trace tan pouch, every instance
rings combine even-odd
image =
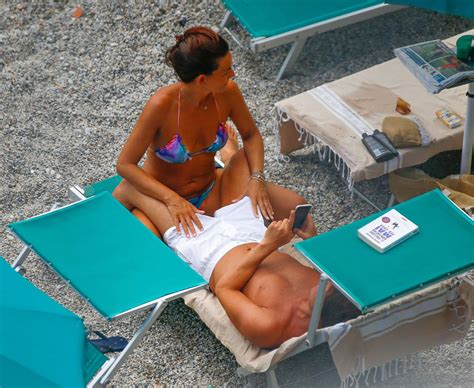
[[[474,206],[474,175],[452,175],[440,180],[431,177],[421,170],[414,168],[403,168],[389,174],[389,180],[390,188],[395,197],[398,202],[403,202],[409,199],[434,189],[438,188],[446,193],[450,199],[463,209],[467,209]]]
[[[413,121],[407,118],[390,116],[385,118],[382,124],[382,130],[388,137],[396,148],[412,147],[421,146],[421,136],[420,131],[417,124]]]

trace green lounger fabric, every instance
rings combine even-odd
[[[102,353],[93,345],[88,341],[86,342],[85,361],[84,371],[85,377],[85,382],[89,382],[99,370],[108,358]]]
[[[318,0],[301,0],[297,1],[279,0],[223,0],[225,7],[230,10],[252,37],[269,37],[330,19],[376,5],[385,3],[383,0],[334,0],[330,1]]]
[[[16,272],[10,266],[4,259],[0,258],[0,383],[1,387],[42,387],[46,386],[83,387],[106,361],[106,357],[87,341],[85,329],[82,320],[77,316],[53,300]]]
[[[10,228],[28,245],[56,270],[61,276],[71,282],[72,286],[88,299],[93,306],[107,318],[111,318],[143,304],[159,299],[170,294],[206,284],[204,280],[176,255],[159,239],[142,224],[108,192],[104,192],[91,198],[30,219],[11,224]]]
[[[88,198],[106,191],[112,193],[120,182],[124,179],[119,175],[115,175],[85,187],[84,192],[84,196]]]
[[[467,18],[474,19],[474,5],[473,0],[393,0],[384,1],[387,3],[411,6],[416,7],[428,9],[448,14],[456,15]]]
[[[393,207],[419,227],[419,232],[385,253],[381,254],[358,238],[357,229],[365,225],[373,219],[386,212],[386,210],[361,220],[296,244],[294,246],[341,287],[363,311],[367,309],[426,285],[436,282],[474,267],[474,222],[439,191],[435,190]]]

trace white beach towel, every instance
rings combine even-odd
[[[466,109],[466,85],[444,91],[437,95],[429,94],[419,82],[401,63],[397,58],[389,61],[275,103],[278,122],[275,135],[279,138],[279,151],[285,155],[309,145],[315,146],[321,159],[334,164],[350,186],[356,182],[381,176],[402,167],[408,167],[422,163],[440,152],[462,148],[463,126],[453,129],[447,127],[435,116],[435,110],[448,106],[459,115],[463,116]],[[361,132],[371,133],[375,128],[381,129],[384,118],[388,116],[401,116],[395,109],[398,96],[410,103],[413,116],[422,123],[431,141],[428,146],[399,149],[400,156],[384,163],[377,163],[366,150],[361,140]],[[454,44],[458,37],[453,37],[447,40],[448,44]],[[464,34],[474,34],[473,29]]]
[[[341,379],[348,383],[355,381],[358,377],[376,368],[380,368],[396,359],[407,360],[406,356],[426,348],[462,339],[469,329],[474,305],[474,282],[466,277],[461,281],[455,280],[447,281],[382,307],[373,312],[344,323],[339,324],[320,330],[328,344]],[[291,338],[275,349],[260,349],[244,338],[231,322],[217,298],[208,290],[201,290],[184,297],[185,303],[195,311],[214,334],[234,355],[238,363],[250,373],[264,372],[282,360],[306,339],[306,334],[296,338]],[[301,262],[306,263],[300,254],[289,243],[283,250]]]

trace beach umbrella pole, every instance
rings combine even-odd
[[[470,174],[472,157],[472,151],[474,139],[474,82],[469,84],[467,95],[467,109],[463,141],[461,164],[460,174]]]

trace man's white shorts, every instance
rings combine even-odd
[[[194,237],[187,238],[184,233],[178,234],[175,227],[168,229],[163,236],[165,242],[186,262],[208,282],[215,266],[222,256],[236,246],[252,242],[259,242],[263,239],[266,229],[260,212],[257,218],[254,214],[249,197],[245,197],[237,202],[219,209],[215,213],[214,217],[198,214],[197,215],[203,226],[203,231],[197,230],[197,235]]]

